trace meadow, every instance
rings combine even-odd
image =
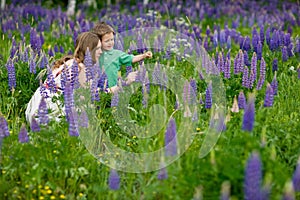
[[[150,1],[146,6],[141,2],[126,0],[108,6],[103,2],[92,8],[80,1],[75,16],[67,16],[64,7],[46,2],[9,1],[0,14],[1,27],[0,34],[0,199],[221,199],[300,199],[300,40],[300,3],[295,1],[206,1]],[[130,86],[124,86],[122,92],[113,95],[102,92],[96,95],[80,89],[74,92],[75,104],[80,107],[90,105],[87,116],[71,122],[65,118],[60,121],[39,122],[32,127],[26,120],[25,113],[27,104],[40,83],[46,80],[48,71],[54,61],[64,55],[73,53],[75,40],[79,33],[90,30],[100,20],[113,26],[116,31],[115,48],[134,54],[149,50],[153,51],[153,58],[121,68],[122,78],[130,71],[139,70],[139,79]],[[85,95],[87,102],[83,102],[80,96]]]

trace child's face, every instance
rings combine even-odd
[[[100,56],[102,53],[101,45],[101,41],[99,40],[97,47],[96,46],[95,57],[96,61],[98,62],[98,60]]]
[[[102,36],[102,49],[106,51],[111,50],[113,49],[114,45],[114,35],[111,31],[111,33],[106,34]]]

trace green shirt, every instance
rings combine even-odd
[[[100,66],[103,70],[103,67],[108,78],[108,86],[111,87],[117,85],[118,75],[118,71],[120,70],[120,66],[123,65],[131,65],[134,56],[118,50],[113,49],[108,51],[103,51],[103,52],[100,57],[99,62]]]

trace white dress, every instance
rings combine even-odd
[[[50,108],[50,112],[48,114],[50,120],[55,119],[53,120],[60,121],[61,117],[66,115],[65,114],[65,110],[63,104],[63,103],[58,100],[57,99],[54,103],[52,100],[53,97],[58,97],[61,95],[57,93],[51,93],[49,89],[47,87],[45,91],[46,93],[47,91],[47,98],[45,98],[46,103],[48,110],[48,112]],[[42,97],[40,90],[41,90],[41,87],[38,87],[28,104],[25,113],[27,122],[28,121],[31,125],[32,117],[37,117],[39,107]],[[57,68],[52,71],[56,86],[61,87],[61,73],[64,68],[64,64]],[[71,67],[74,61],[74,59],[70,59],[65,63],[66,65],[66,69],[71,71]]]

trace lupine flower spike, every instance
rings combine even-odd
[[[247,200],[254,200],[260,199],[261,195],[261,191],[262,173],[262,164],[258,153],[254,152],[255,153],[252,153],[247,161],[246,168],[245,167],[244,187],[244,199]]]
[[[112,190],[118,190],[120,187],[120,178],[118,173],[115,169],[111,169],[110,172],[108,181],[109,187]]]
[[[0,116],[0,138],[2,138],[6,137],[10,135],[8,127],[8,124],[5,118],[1,115]]]
[[[243,121],[242,126],[242,130],[251,132],[252,131],[254,126],[255,112],[255,98],[254,94],[250,94],[249,97],[247,104],[244,111]]]
[[[206,90],[205,103],[205,108],[210,109],[212,106],[212,83],[210,82]]]
[[[19,134],[18,138],[20,143],[25,143],[29,142],[29,138],[27,130],[25,126],[25,124],[22,124]]]
[[[163,180],[168,178],[168,176],[167,171],[165,166],[163,165],[165,165],[162,161],[161,166],[161,168],[158,173],[157,175],[157,179],[159,180]]]
[[[239,109],[244,109],[246,105],[246,99],[244,94],[243,91],[240,91],[238,98],[238,105]]]
[[[35,117],[33,115],[30,126],[32,132],[39,132],[40,131],[40,127]]]
[[[272,88],[270,84],[268,82],[265,96],[264,105],[264,107],[271,107],[273,104],[274,97],[274,93]]]
[[[165,135],[165,152],[166,156],[172,156],[177,155],[177,147],[176,124],[175,120],[172,118],[171,118],[168,125]]]

